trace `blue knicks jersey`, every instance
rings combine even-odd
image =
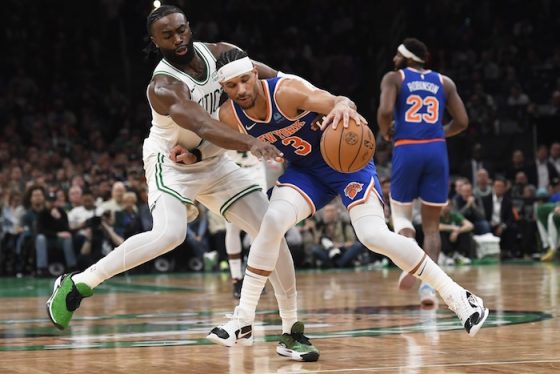
[[[399,70],[402,80],[401,87],[394,110],[395,129],[394,140],[396,141],[404,139],[444,139],[443,123],[443,119],[445,107],[445,96],[443,83],[443,79],[439,73],[428,70],[424,72],[420,72],[414,69],[408,68]]]
[[[318,115],[316,112],[304,112],[293,118],[288,118],[278,107],[275,100],[275,95],[276,89],[280,83],[282,78],[278,77],[261,81],[265,92],[268,110],[267,117],[263,120],[252,118],[247,115],[239,105],[231,101],[235,113],[240,125],[248,134],[257,138],[275,145],[284,154],[284,158],[294,165],[303,166],[311,166],[315,165],[319,162],[324,162],[319,150],[322,131],[316,126],[311,125]]]

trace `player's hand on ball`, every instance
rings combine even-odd
[[[179,145],[175,145],[170,151],[170,152],[169,156],[171,160],[177,163],[181,163],[187,165],[189,165],[197,162],[197,157],[181,146]]]
[[[341,120],[343,123],[343,127],[348,129],[350,118],[354,120],[357,124],[367,125],[367,122],[364,117],[359,114],[356,110],[349,106],[341,103],[336,105],[326,117],[324,117],[323,121],[320,125],[321,130],[324,130],[327,126],[331,125],[333,129],[336,129]]]

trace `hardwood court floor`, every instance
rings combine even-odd
[[[0,279],[0,373],[231,373],[416,373],[560,373],[560,323],[557,317],[560,311],[560,267],[537,264],[500,265],[448,268],[450,275],[483,298],[492,311],[486,325],[475,338],[470,338],[462,329],[457,318],[443,305],[434,310],[420,310],[415,292],[396,291],[397,269],[374,270],[297,272],[300,318],[305,321],[307,334],[322,353],[317,363],[299,363],[276,355],[275,348],[280,326],[272,288],[260,299],[255,346],[227,348],[210,344],[204,339],[210,328],[224,320],[224,314],[232,311],[235,304],[227,275],[218,273],[117,277],[98,288],[93,298],[84,300],[68,331],[60,332],[52,327],[45,313],[45,302],[51,290],[51,280],[18,279]]]

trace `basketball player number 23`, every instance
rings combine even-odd
[[[407,98],[406,104],[413,105],[406,111],[405,116],[405,120],[408,122],[419,123],[423,121],[431,124],[436,123],[438,119],[439,104],[438,100],[434,97],[428,96],[423,99],[417,95],[412,95]],[[418,113],[422,106],[426,106],[426,113]]]
[[[282,140],[282,144],[286,146],[291,146],[295,149],[294,153],[298,155],[303,156],[308,155],[311,151],[312,148],[310,144],[306,141],[299,137],[295,136],[291,136]]]

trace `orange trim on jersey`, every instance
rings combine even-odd
[[[366,191],[366,192],[362,198],[349,204],[347,208],[349,210],[348,211],[355,206],[365,203],[367,201],[372,190],[376,193],[376,194],[379,199],[379,196],[377,192],[374,187],[375,187],[375,182],[373,178],[374,177],[372,177],[369,185]],[[381,203],[384,200],[380,199]]]
[[[237,121],[237,125],[240,132],[243,133],[248,134],[246,130],[236,112],[233,100],[230,100],[231,107],[234,115]]]
[[[307,114],[309,113],[309,111],[305,111],[295,117],[290,117],[285,114],[281,109],[276,99],[276,94],[279,86],[283,83],[285,78],[282,78],[278,80],[273,93],[273,99],[279,112],[287,119],[291,121],[295,121],[301,118]]]
[[[281,187],[288,187],[292,188],[301,194],[304,199],[306,200],[310,207],[312,211],[311,215],[314,215],[316,212],[316,208],[312,200],[311,199],[305,192],[295,185],[287,183],[276,182],[276,186]]]
[[[435,138],[431,139],[401,139],[396,141],[394,145],[395,146],[405,145],[410,144],[421,144],[435,142],[445,142],[445,139],[439,138]]]
[[[263,80],[260,81],[263,87],[265,94],[267,107],[266,110],[267,110],[267,114],[265,120],[261,120],[255,119],[248,115],[246,111],[243,110],[243,114],[244,113],[246,117],[255,122],[262,123],[268,123],[271,121],[272,115],[272,107],[271,98],[269,92],[268,85],[267,81]]]

